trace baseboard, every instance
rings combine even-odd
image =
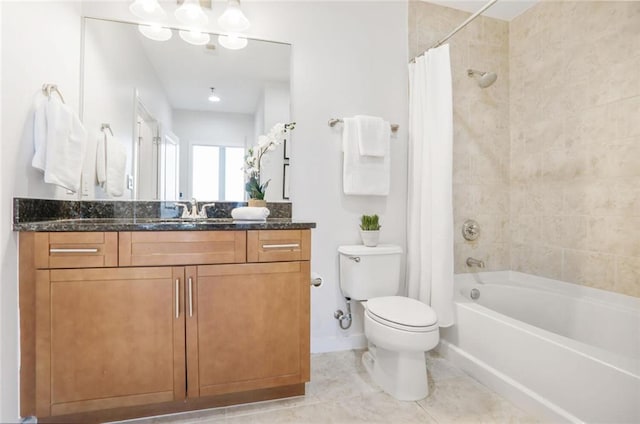
[[[470,355],[456,346],[449,343],[445,340],[440,340],[437,350],[440,355],[444,357],[474,378],[517,406],[535,416],[543,418],[545,422],[562,423],[584,423],[581,420],[504,374],[480,360]]]
[[[363,333],[357,334],[347,335],[343,337],[336,337],[314,338],[311,339],[311,353],[321,353],[365,348],[367,345],[366,337]]]

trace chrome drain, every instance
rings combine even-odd
[[[480,290],[473,288],[470,292],[470,298],[473,300],[477,300],[480,296]]]

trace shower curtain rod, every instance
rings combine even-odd
[[[418,57],[423,55],[429,50],[440,46],[450,38],[474,20],[485,11],[497,2],[499,0],[491,0],[486,4],[479,10],[472,15],[461,24],[448,34],[430,47],[426,51],[415,57],[411,61],[411,63],[415,62]]]

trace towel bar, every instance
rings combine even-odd
[[[335,118],[331,118],[330,120],[329,118],[328,124],[330,127],[334,127],[336,124],[345,122],[342,120],[344,119]],[[395,133],[396,132],[399,130],[399,124],[390,124],[391,130],[391,131]]]

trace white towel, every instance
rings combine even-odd
[[[343,169],[343,190],[346,195],[388,195],[390,184],[390,160],[389,145],[387,142],[384,157],[363,156],[359,153],[358,130],[357,123],[355,118],[344,118],[343,137],[344,164]]]
[[[358,139],[360,155],[367,156],[384,157],[389,150],[388,146],[390,139],[390,123],[379,117],[366,116],[362,115],[355,116],[358,129]]]
[[[33,129],[34,155],[32,161],[32,166],[37,169],[43,172],[45,171],[46,163],[46,142],[47,132],[46,109],[48,97],[46,97],[40,90],[36,95],[34,102],[34,116]]]
[[[98,137],[96,152],[96,175],[98,183],[110,197],[121,197],[124,192],[127,155],[125,147],[118,141],[109,135],[106,131],[101,131]]]
[[[46,103],[46,139],[44,177],[45,182],[57,185],[75,192],[80,190],[82,167],[86,149],[87,133],[80,121],[73,111],[56,97],[52,95]]]
[[[264,222],[270,213],[269,209],[265,207],[240,207],[234,208],[231,212],[232,218],[235,220],[260,221]]]

